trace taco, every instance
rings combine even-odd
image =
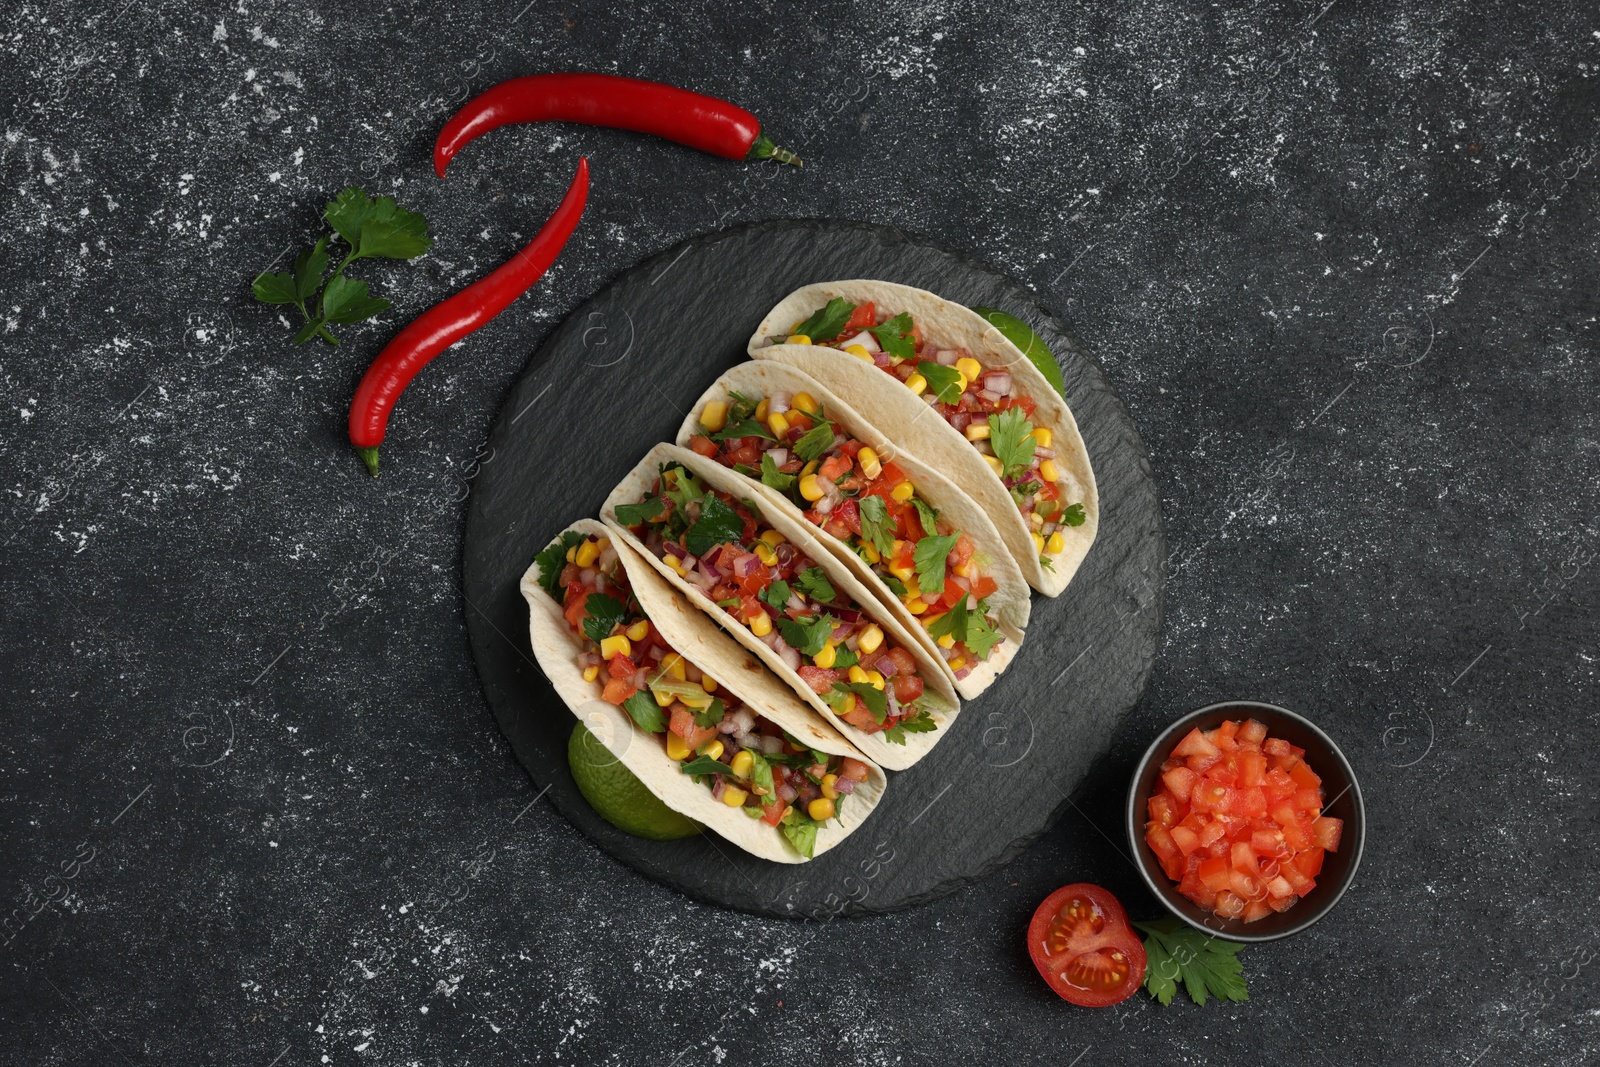
[[[1033,363],[996,328],[973,311],[924,290],[881,281],[851,280],[807,285],[784,298],[758,326],[748,345],[752,357],[793,364],[871,414],[872,421],[896,442],[951,479],[989,514],[1030,585],[1049,596],[1060,594],[1093,544],[1098,524],[1098,497],[1089,458],[1070,409]]]
[[[530,608],[530,639],[538,662],[558,694],[616,758],[670,808],[701,823],[753,855],[780,862],[802,862],[834,846],[871,815],[887,782],[882,771],[811,714],[790,689],[717,629],[601,523],[587,519],[568,528],[540,553],[520,583]]]
[[[807,522],[822,542],[864,583],[949,674],[960,697],[972,700],[997,678],[1018,652],[1030,612],[1030,589],[988,516],[950,481],[894,445],[856,411],[808,375],[783,363],[756,360],[731,368],[696,401],[678,434],[679,444],[742,475],[786,513]]]
[[[954,720],[960,705],[949,677],[873,594],[819,541],[808,525],[779,509],[738,474],[686,449],[661,443],[617,487],[602,507],[601,518],[675,585],[791,685],[804,701],[863,753],[887,769],[904,769],[928,753]]]

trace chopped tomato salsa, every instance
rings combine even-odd
[[[801,678],[840,720],[867,734],[883,733],[888,741],[904,745],[907,732],[930,732],[938,727],[925,705],[924,679],[916,659],[847,595],[835,589],[827,573],[742,500],[703,485],[685,466],[666,465],[649,492],[636,503],[617,507],[614,514],[669,568],[733,616]]]
[[[999,586],[986,570],[993,560],[975,550],[972,540],[920,497],[902,468],[846,433],[827,414],[817,400],[805,392],[754,397],[731,390],[726,399],[707,403],[700,412],[702,433],[692,438],[693,450],[785,495],[809,522],[848,546],[927,629],[957,680],[966,678],[1004,639],[985,601]]]
[[[1254,720],[1224,722],[1211,730],[1191,730],[1161,765],[1157,788],[1147,801],[1146,843],[1185,898],[1221,917],[1254,922],[1274,912],[1285,912],[1314,888],[1326,852],[1337,851],[1343,820],[1322,815],[1324,799],[1320,776],[1304,761],[1305,751],[1279,738],[1268,738],[1266,725]]]

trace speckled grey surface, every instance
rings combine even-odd
[[[1596,819],[1600,246],[1600,25],[1590,4],[1254,4],[1226,10],[1175,3],[982,5],[633,7],[621,20],[571,6],[195,4],[9,5],[0,17],[4,239],[0,251],[6,617],[0,863],[8,897],[0,1005],[5,1060],[20,1063],[768,1063],[812,1053],[830,1063],[1041,1062],[1585,1063],[1600,1045]],[[622,269],[685,238],[732,223],[790,215],[877,220],[967,251],[1031,285],[1078,329],[1138,421],[1161,483],[1171,558],[1163,648],[1149,691],[1069,817],[1035,848],[980,884],[900,916],[798,927],[696,905],[609,859],[529,792],[484,704],[466,645],[458,566],[464,495],[492,416],[521,365],[553,324]],[[1146,738],[1183,709],[1237,694],[1308,712],[1344,744],[1363,780],[1371,835],[1359,879],[1337,912],[1299,939],[1245,950],[1249,1004],[1072,1010],[1043,989],[1021,950],[1022,923],[1045,892],[1078,877],[1101,880],[1142,913],[1152,908],[1114,842],[1121,783]],[[285,327],[247,298],[248,276],[309,236],[321,201],[353,179],[427,211],[440,241],[426,261],[362,272],[407,311],[496,264],[554,203],[581,148],[603,176],[581,233],[538,292],[433,368],[406,398],[374,484],[342,447],[342,412],[355,375],[400,319],[350,331],[342,348],[290,348]],[[634,71],[738,98],[809,159],[805,171],[750,168],[616,132],[505,130],[464,152],[443,184],[426,167],[430,135],[456,101],[504,76],[560,67]]]

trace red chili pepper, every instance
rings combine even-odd
[[[716,155],[734,159],[771,158],[799,166],[803,162],[791,151],[775,146],[763,133],[755,115],[726,101],[655,82],[611,75],[578,73],[535,75],[504,81],[471,100],[446,123],[435,142],[434,165],[440,178],[457,152],[476,137],[508,123],[563,121],[623,129],[655,135]]]
[[[574,178],[557,209],[531,241],[517,255],[481,279],[429,309],[399,332],[385,347],[366,372],[352,400],[348,422],[349,438],[374,477],[378,470],[378,447],[384,440],[388,418],[398,398],[418,372],[440,352],[487,323],[539,280],[557,257],[577,225],[586,204],[589,182],[587,158],[581,158]]]

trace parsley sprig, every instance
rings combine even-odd
[[[1201,933],[1173,918],[1131,924],[1146,934],[1144,941],[1148,962],[1145,981],[1145,989],[1163,1005],[1170,1005],[1181,978],[1188,996],[1199,1006],[1205,1006],[1208,993],[1220,1000],[1237,1002],[1249,1000],[1238,954],[1246,945],[1224,941]]]

